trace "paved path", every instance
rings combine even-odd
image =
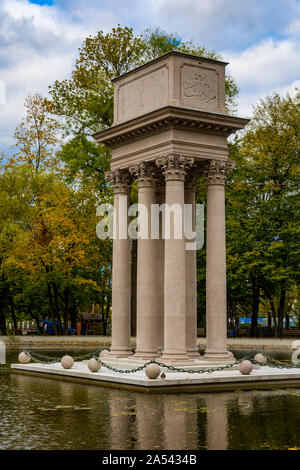
[[[26,348],[42,349],[53,348],[93,348],[97,349],[104,348],[109,348],[110,344],[110,337],[106,336],[68,336],[64,337],[46,336],[16,336],[14,337],[0,336],[0,341],[4,341],[7,348],[15,348],[19,349]],[[296,338],[285,338],[281,339],[273,338],[228,338],[228,347],[232,350],[277,350],[281,351],[283,350],[292,349],[292,345]],[[198,345],[200,349],[204,349],[206,340],[203,338],[198,338]],[[135,346],[135,338],[132,338],[132,345]],[[298,347],[300,347],[300,339],[298,339]]]
[[[228,338],[227,340],[228,348],[231,350],[243,350],[241,349],[249,350],[254,349],[275,350],[292,349],[293,342],[297,340],[300,349],[300,338],[285,338],[281,339],[275,338]],[[198,347],[205,347],[205,338],[198,338]]]

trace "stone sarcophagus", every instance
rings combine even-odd
[[[114,126],[167,106],[173,106],[217,113],[226,114],[225,99],[225,69],[226,63],[188,55],[180,54],[175,52],[166,55],[135,70],[114,80]]]
[[[114,80],[114,122],[112,127],[95,135],[96,140],[111,147],[111,169],[124,168],[142,161],[153,161],[166,154],[178,154],[193,158],[197,161],[214,158],[228,159],[227,136],[241,128],[249,121],[227,115],[225,103],[225,69],[227,63],[176,52],[171,52],[163,56],[119,77]]]

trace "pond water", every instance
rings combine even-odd
[[[208,449],[291,449],[300,448],[300,389],[241,392],[221,393],[168,394],[152,395],[33,377],[10,374],[9,363],[17,361],[18,352],[10,351],[7,356],[8,365],[0,365],[0,449],[43,449],[47,450],[60,449],[141,449],[152,450],[181,449],[185,450]],[[64,354],[55,350],[55,356]],[[73,353],[82,354],[82,350]]]

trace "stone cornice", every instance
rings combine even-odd
[[[111,148],[116,148],[135,140],[140,139],[165,130],[176,128],[194,132],[210,133],[217,135],[222,135],[227,137],[231,134],[245,127],[249,120],[232,116],[195,110],[171,106],[165,107],[121,124],[109,128],[93,135],[94,139],[99,143],[102,143]]]

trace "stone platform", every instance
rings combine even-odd
[[[263,389],[293,387],[300,387],[300,369],[282,369],[263,366],[258,369],[254,369],[250,375],[241,375],[239,371],[235,369],[227,369],[223,371],[207,372],[199,374],[193,374],[186,372],[170,372],[165,369],[166,379],[159,378],[154,380],[147,378],[144,370],[128,374],[126,373],[112,372],[103,366],[99,372],[95,373],[90,372],[85,361],[75,363],[72,369],[63,369],[60,363],[48,364],[37,363],[21,364],[11,364],[12,373],[18,373],[53,379],[72,381],[82,383],[150,393],[173,393],[234,391],[254,389]]]

